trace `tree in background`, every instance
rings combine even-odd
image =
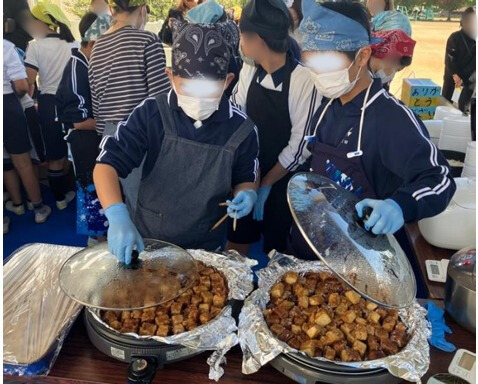
[[[447,12],[447,21],[451,20],[451,16],[452,12],[464,6],[472,6],[474,5],[474,1],[466,0],[435,0],[435,4]]]
[[[396,0],[395,2],[395,6],[402,6],[407,7],[409,11],[413,10],[414,7],[419,6],[425,5],[426,2],[425,1],[413,0]]]
[[[246,4],[247,0],[216,0],[227,9],[238,5],[238,6],[242,7]]]
[[[448,20],[452,19],[451,18],[451,13],[462,7],[467,6],[474,6],[475,4],[474,0],[395,0],[396,5],[407,7],[409,11],[413,10],[416,6],[417,7],[421,8],[422,6],[426,7],[431,6],[435,6],[447,12]]]
[[[150,6],[151,12],[148,20],[153,21],[163,20],[167,17],[169,9],[177,4],[177,0],[148,0],[148,5]],[[67,12],[80,18],[88,11],[91,1],[92,0],[63,0],[66,7]],[[225,8],[229,8],[237,5],[244,6],[247,0],[219,0],[217,1],[225,7]]]
[[[76,16],[81,19],[89,9],[90,4],[92,0],[68,0],[63,3],[67,6],[66,7],[67,12],[71,14]]]
[[[151,12],[148,19],[152,21],[164,20],[167,18],[169,9],[177,5],[177,0],[149,0],[148,5],[150,6]]]

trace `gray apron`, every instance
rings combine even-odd
[[[143,158],[141,165],[133,170],[126,178],[120,178],[121,185],[123,194],[126,202],[130,208],[131,216],[133,216],[136,209],[136,204],[129,204],[129,202],[136,202],[138,199],[138,192],[142,176],[142,172],[145,158]],[[118,122],[111,122],[107,121],[103,132],[103,136],[115,136],[117,131]]]
[[[248,119],[241,125],[224,146],[205,144],[179,137],[166,94],[155,97],[161,116],[165,134],[159,155],[151,172],[140,183],[134,222],[143,237],[168,241],[184,248],[201,248],[214,251],[224,243],[226,224],[212,232],[208,230],[226,213],[226,209],[218,206],[232,195],[232,173],[235,154],[242,142],[253,132],[254,124]]]

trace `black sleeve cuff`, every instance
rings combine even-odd
[[[25,63],[25,67],[27,67],[35,70],[38,71],[38,67],[35,66],[31,64],[27,63]]]

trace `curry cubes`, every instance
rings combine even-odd
[[[207,266],[200,262],[197,262],[199,275],[198,279],[194,285],[175,299],[158,306],[140,310],[124,311],[101,311],[101,318],[108,326],[121,333],[133,333],[142,336],[154,336],[165,337],[191,331],[199,326],[207,323],[218,316],[226,305],[228,294],[227,282],[223,274],[213,267]]]
[[[225,361],[224,355],[238,343],[236,321],[232,315],[232,307],[236,301],[243,301],[253,288],[252,262],[235,252],[227,252],[223,254],[209,252],[202,250],[188,250],[195,264],[194,269],[197,273],[191,283],[181,292],[162,303],[138,310],[133,307],[126,310],[102,310],[98,308],[86,308],[87,328],[92,336],[92,341],[97,348],[109,356],[125,362],[131,362],[132,357],[144,354],[157,358],[159,366],[180,361],[206,351],[213,351],[207,362],[210,368],[209,379],[217,380],[225,373],[222,365]],[[146,295],[155,295],[146,291]]]
[[[346,286],[330,273],[324,272],[308,272],[301,274],[289,270],[278,282],[273,285],[270,291],[270,301],[263,313],[266,322],[271,332],[280,340],[297,350],[304,352],[310,357],[323,357],[330,360],[337,360],[345,362],[355,362],[378,359],[398,353],[407,343],[409,337],[405,324],[399,320],[398,310],[385,309],[365,300],[357,293]]]
[[[374,376],[374,382],[382,382],[391,375],[403,380],[418,382],[429,368],[429,348],[427,339],[430,335],[425,309],[414,299],[409,306],[397,310],[382,307],[366,299],[346,285],[322,262],[300,260],[292,256],[270,252],[270,261],[266,267],[256,272],[258,279],[258,287],[245,301],[240,315],[238,336],[243,353],[242,373],[249,374],[257,372],[263,365],[270,363],[281,372],[287,371],[313,382],[345,382],[346,371]]]

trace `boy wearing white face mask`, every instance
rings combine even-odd
[[[413,222],[436,215],[446,208],[456,188],[445,159],[430,140],[424,125],[411,111],[383,89],[381,79],[372,79],[369,69],[372,45],[378,42],[370,38],[370,25],[365,9],[358,3],[325,3],[319,5],[313,0],[303,0],[303,12],[305,16],[300,28],[303,35],[302,45],[304,64],[310,68],[316,88],[326,97],[311,121],[312,135],[308,137],[312,171],[332,180],[363,199],[356,206],[357,214],[362,217],[364,208],[371,207],[373,212],[365,223],[366,229],[376,234],[393,234],[401,229],[405,222]],[[292,250],[297,256],[316,259],[315,255],[305,243],[298,229],[294,227],[291,234]],[[399,231],[396,236],[401,245],[406,247],[407,241],[404,231]]]
[[[382,41],[372,46],[372,55],[370,61],[370,67],[375,76],[381,79],[384,87],[388,90],[393,79],[396,73],[411,65],[414,49],[416,42],[403,31],[398,30],[381,31],[372,33],[373,37],[381,39]]]
[[[214,250],[223,245],[225,225],[210,233],[211,228],[227,211],[218,205],[231,198],[231,216],[240,219],[251,211],[257,198],[255,186],[258,176],[258,139],[255,126],[243,113],[234,108],[223,94],[233,77],[227,70],[230,57],[230,51],[221,35],[222,28],[221,24],[190,24],[176,20],[173,24],[174,35],[172,72],[168,72],[173,88],[169,93],[153,98],[148,98],[136,108],[125,123],[120,124],[115,137],[106,137],[103,141],[94,174],[98,195],[109,221],[108,240],[109,247],[119,260],[129,263],[132,250],[136,248],[141,251],[143,244],[141,237],[165,240],[186,248],[199,248]],[[126,201],[129,211],[123,202],[117,178],[124,177],[142,165],[142,176],[136,201]]]

